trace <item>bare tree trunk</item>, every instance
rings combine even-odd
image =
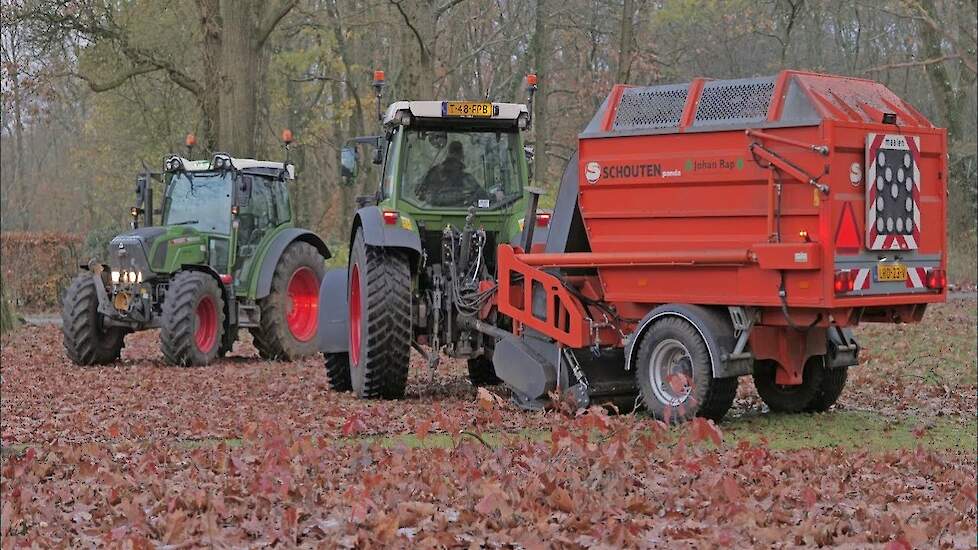
[[[621,21],[619,39],[620,37],[619,50],[616,83],[625,83],[629,82],[634,44],[634,0],[624,0]]]
[[[204,87],[206,91],[197,97],[202,113],[202,138],[201,142],[206,152],[211,153],[217,149],[218,139],[220,132],[220,96],[219,91],[221,79],[222,25],[220,14],[220,0],[197,0],[202,36],[202,47],[203,77]]]
[[[258,78],[255,72],[259,63],[255,22],[258,18],[256,2],[238,2],[225,0],[221,4],[222,31],[221,36],[221,60],[219,89],[219,102],[220,122],[217,147],[236,156],[253,156],[257,147],[255,139],[257,120]]]
[[[534,136],[535,156],[534,179],[537,185],[546,185],[548,178],[549,160],[547,142],[549,136],[548,115],[548,93],[551,87],[548,79],[551,50],[550,22],[549,17],[550,12],[548,0],[537,0],[535,19],[535,28],[532,40],[531,50],[535,61],[535,68],[538,79],[538,91],[534,109]]]

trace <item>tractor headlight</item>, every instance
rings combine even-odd
[[[138,283],[142,283],[143,279],[143,277],[141,271],[140,272],[136,272],[136,282]]]
[[[118,271],[111,271],[110,275],[111,281],[114,284],[118,284],[120,279],[120,272]]]

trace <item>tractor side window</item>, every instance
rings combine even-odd
[[[287,187],[287,182],[282,180],[278,180],[274,182],[275,189],[274,198],[276,206],[277,216],[277,224],[287,223],[291,218],[291,206],[289,200],[289,191]]]
[[[240,215],[241,220],[239,232],[239,239],[242,245],[257,245],[269,228],[275,225],[276,215],[275,215],[273,194],[266,179],[256,177],[253,184],[250,204]]]
[[[394,171],[396,166],[398,156],[397,151],[399,149],[397,136],[396,132],[388,142],[387,153],[385,156],[385,164],[382,182],[382,193],[385,198],[391,197],[393,193],[394,181]]]

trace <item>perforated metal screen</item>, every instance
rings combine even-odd
[[[613,130],[658,129],[669,128],[677,128],[681,119],[688,92],[688,84],[676,85],[628,88],[623,93],[617,109],[613,126]]]
[[[707,126],[762,122],[766,119],[775,85],[775,78],[770,78],[708,81],[702,90],[693,124],[693,128]]]

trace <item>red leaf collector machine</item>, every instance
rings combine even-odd
[[[879,82],[793,71],[771,77],[734,80],[695,80],[687,84],[643,87],[616,85],[579,138],[579,147],[562,177],[545,250],[530,252],[505,244],[498,248],[498,310],[513,320],[513,332],[501,337],[494,350],[495,371],[526,406],[539,405],[556,389],[579,402],[641,403],[660,420],[681,421],[697,415],[720,419],[732,404],[739,376],[751,374],[762,398],[773,411],[827,410],[842,392],[848,368],[858,364],[859,347],[848,328],[864,322],[903,323],[920,321],[928,304],[946,300],[947,134]]]

